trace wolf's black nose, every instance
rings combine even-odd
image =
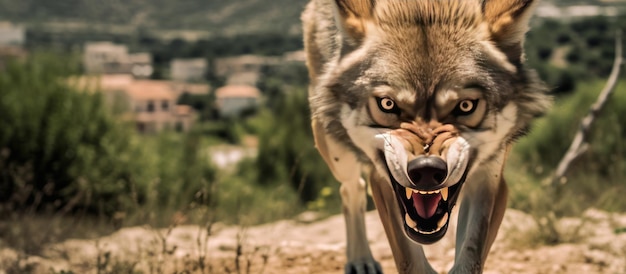
[[[445,179],[447,175],[447,166],[445,161],[439,157],[433,156],[420,156],[415,159],[411,160],[408,164],[407,170],[409,177],[414,185],[419,189],[428,189],[440,185]]]

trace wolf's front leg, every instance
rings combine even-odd
[[[370,250],[367,238],[365,224],[364,215],[366,208],[366,185],[364,179],[357,177],[347,181],[343,181],[340,190],[342,201],[342,206],[343,214],[345,219],[346,227],[347,244],[346,251],[348,262],[345,267],[345,273],[350,274],[370,274],[383,273],[378,262],[374,260]],[[360,170],[357,166],[356,169],[352,168],[352,170]]]
[[[455,262],[454,266],[449,273],[482,273],[486,259],[492,244],[496,238],[498,229],[502,221],[506,207],[508,189],[499,168],[494,168],[499,171],[495,173],[486,165],[475,172],[464,185],[464,192],[461,205],[460,207],[456,238],[456,247]]]
[[[375,274],[382,273],[380,265],[373,257],[369,245],[366,233],[364,215],[366,208],[366,186],[364,181],[361,177],[361,166],[352,152],[324,133],[323,129],[320,124],[313,120],[312,126],[317,149],[326,162],[334,176],[341,184],[340,191],[342,202],[342,209],[345,220],[347,241],[346,253],[348,262],[346,263],[345,270],[346,274]]]

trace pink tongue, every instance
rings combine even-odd
[[[434,215],[437,209],[438,204],[442,197],[440,193],[434,194],[423,194],[413,193],[412,195],[413,205],[417,212],[419,216],[425,219],[428,219]]]

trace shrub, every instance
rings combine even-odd
[[[207,193],[215,177],[215,170],[209,163],[207,154],[202,152],[203,140],[200,133],[194,132],[184,135],[168,133],[153,137],[138,135],[118,118],[112,115],[100,94],[83,91],[70,85],[65,79],[73,70],[56,57],[38,54],[23,62],[12,62],[0,76],[0,168],[0,213],[27,210],[44,211],[62,213],[85,212],[91,215],[111,216],[118,212],[129,213],[140,210],[148,215],[165,208],[181,209],[194,202],[198,193]],[[206,195],[200,195],[206,203]]]
[[[134,181],[138,175],[131,171],[137,160],[131,157],[132,149],[129,145],[130,133],[116,122],[112,116],[107,113],[102,97],[97,94],[79,91],[71,87],[63,79],[73,70],[48,55],[42,54],[33,57],[23,62],[11,62],[0,76],[0,117],[4,120],[0,124],[0,149],[2,153],[0,160],[0,200],[12,208],[27,206],[43,209],[70,211],[79,208],[89,211],[109,214],[116,210],[117,205],[130,202],[115,194],[130,192]]]
[[[549,200],[550,210],[554,210],[558,215],[567,215],[580,213],[583,209],[593,206],[609,210],[626,210],[626,202],[617,194],[626,191],[623,182],[626,178],[626,128],[621,121],[626,113],[626,85],[622,83],[617,86],[604,110],[600,113],[592,129],[588,150],[573,164],[566,185],[557,189],[554,194],[543,198]],[[605,83],[597,81],[581,83],[574,93],[559,98],[549,114],[537,122],[528,136],[522,139],[515,147],[511,164],[516,166],[515,171],[508,171],[509,174],[516,174],[523,170],[530,174],[528,178],[511,182],[516,184],[520,181],[534,182],[534,187],[524,187],[528,189],[541,190],[545,197],[545,185],[539,184],[550,177],[569,146],[582,118],[588,111]],[[531,205],[520,201],[538,193],[527,192],[525,196],[513,198],[513,206],[526,210],[532,210]],[[545,211],[549,208],[541,208]],[[522,187],[518,185],[513,188]]]
[[[335,182],[322,159],[315,148],[310,125],[310,113],[306,93],[303,88],[292,90],[283,94],[282,100],[278,101],[272,112],[266,112],[262,114],[266,123],[259,135],[259,150],[256,165],[258,172],[258,182],[265,185],[270,185],[287,183],[298,193],[301,202],[305,203],[316,199],[322,188]]]

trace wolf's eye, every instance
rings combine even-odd
[[[463,116],[472,114],[477,108],[479,99],[471,100],[467,99],[459,102],[455,108],[452,112],[453,115],[458,116]]]
[[[378,105],[381,111],[385,112],[386,113],[390,113],[399,114],[400,110],[397,106],[395,102],[391,99],[387,97],[382,97],[384,98],[377,98]]]

